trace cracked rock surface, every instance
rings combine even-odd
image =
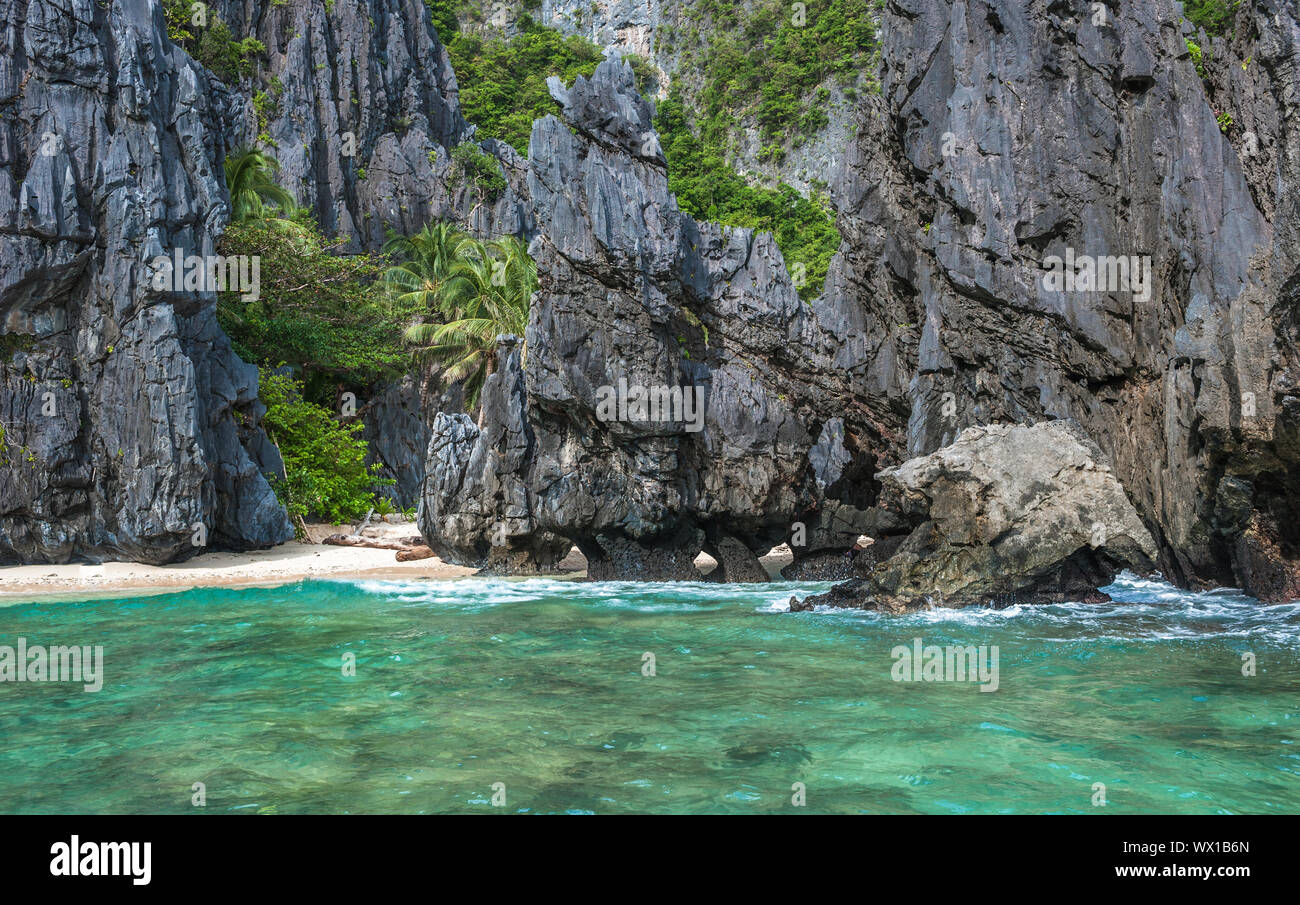
[[[0,562],[62,562],[112,557],[159,563],[185,558],[209,545],[243,550],[283,542],[293,533],[262,472],[273,470],[277,459],[258,426],[257,369],[238,360],[215,320],[215,294],[160,292],[152,288],[149,261],[178,247],[185,254],[211,254],[229,211],[220,168],[225,149],[205,72],[167,40],[161,13],[148,3],[99,4],[90,0],[0,0],[0,254],[0,410],[7,465],[0,468]]]

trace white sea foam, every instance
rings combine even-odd
[[[820,606],[811,611],[814,616],[870,623],[878,620],[897,628],[975,629],[998,625],[1016,628],[1041,639],[1065,642],[1083,640],[1125,641],[1134,643],[1214,637],[1226,640],[1262,641],[1300,647],[1300,601],[1268,607],[1230,587],[1201,592],[1185,591],[1159,579],[1123,573],[1105,590],[1113,601],[1097,604],[1073,602],[1035,606],[940,608],[897,616]],[[477,609],[523,603],[561,602],[645,613],[744,607],[758,613],[785,614],[791,597],[800,599],[826,591],[833,583],[774,582],[763,584],[722,584],[710,582],[589,582],[550,578],[473,578],[441,581],[381,580],[344,580],[362,590],[406,605]]]

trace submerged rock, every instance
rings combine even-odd
[[[1158,549],[1098,448],[1075,423],[1049,422],[1031,426],[1001,425],[966,429],[952,445],[879,473],[883,488],[880,506],[896,513],[911,529],[893,551],[855,580],[791,606],[792,611],[826,605],[898,612],[929,606],[1002,605],[1105,600],[1096,588],[1107,585],[1121,569],[1150,572]]]

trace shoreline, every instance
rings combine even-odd
[[[327,545],[296,540],[268,549],[243,552],[206,552],[180,563],[156,565],[127,561],[112,561],[97,565],[71,563],[0,566],[0,607],[40,601],[70,601],[114,595],[147,596],[204,587],[274,587],[307,579],[451,580],[475,577],[479,569],[446,563],[438,557],[398,563],[393,550]],[[575,546],[551,578],[576,579],[585,577],[587,562]],[[415,529],[410,523],[382,524],[366,529],[364,536],[385,539],[411,535]],[[781,580],[778,570],[791,560],[789,553],[774,552],[760,559],[774,580]],[[308,525],[309,537],[320,538],[340,532],[340,525]],[[704,577],[717,563],[705,553],[695,560]]]
[[[205,587],[272,587],[312,578],[381,578],[439,580],[469,577],[478,570],[446,563],[437,557],[398,563],[392,550],[327,545],[295,540],[267,549],[242,552],[206,552],[180,563],[156,565],[127,561],[112,561],[97,565],[71,563],[0,566],[0,607],[37,599],[81,599],[122,592],[135,596]],[[412,535],[414,528],[410,523],[382,524],[366,529],[365,537],[390,538]],[[335,525],[308,525],[312,540],[348,530]]]

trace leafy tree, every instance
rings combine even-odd
[[[286,479],[271,482],[278,498],[300,530],[306,517],[322,518],[335,524],[360,518],[375,504],[375,488],[394,482],[379,477],[380,464],[366,466],[366,443],[355,436],[364,426],[359,422],[344,426],[335,420],[330,411],[303,399],[301,384],[289,376],[263,368],[260,373],[259,398],[268,409],[261,425],[284,459]]]
[[[189,0],[164,0],[162,5],[169,38],[188,52],[197,61],[226,81],[236,82],[251,76],[255,59],[267,50],[262,41],[250,36],[236,41],[228,25],[213,11],[208,11],[205,27],[194,23],[194,3]]]
[[[438,286],[436,311],[430,310],[423,322],[411,325],[405,332],[406,341],[416,347],[418,355],[432,359],[444,366],[442,378],[445,382],[465,381],[467,407],[475,408],[485,379],[495,368],[496,337],[501,334],[523,335],[527,323],[531,297],[538,285],[536,266],[522,241],[515,236],[505,236],[488,243],[470,239],[459,242],[449,276]]]
[[[478,192],[480,201],[493,202],[505,191],[507,184],[497,159],[482,151],[474,142],[463,142],[452,151],[454,174],[474,185]]]
[[[225,163],[225,173],[232,206],[231,220],[236,223],[269,216],[276,210],[292,217],[297,203],[292,194],[277,183],[273,177],[279,166],[274,159],[258,149],[245,146],[237,149],[227,156]]]
[[[395,301],[376,284],[383,268],[374,255],[341,255],[304,216],[293,222],[278,219],[252,220],[229,225],[220,245],[222,254],[260,256],[259,298],[246,300],[237,292],[222,293],[218,300],[218,318],[241,358],[265,365],[286,362],[305,380],[307,398],[331,407],[342,385],[360,391],[378,382],[396,379],[406,370],[411,354],[402,342],[402,329],[423,305]]]
[[[1228,33],[1233,23],[1240,0],[1185,0],[1184,11],[1188,19],[1199,28],[1203,29],[1208,35],[1221,37]]]

